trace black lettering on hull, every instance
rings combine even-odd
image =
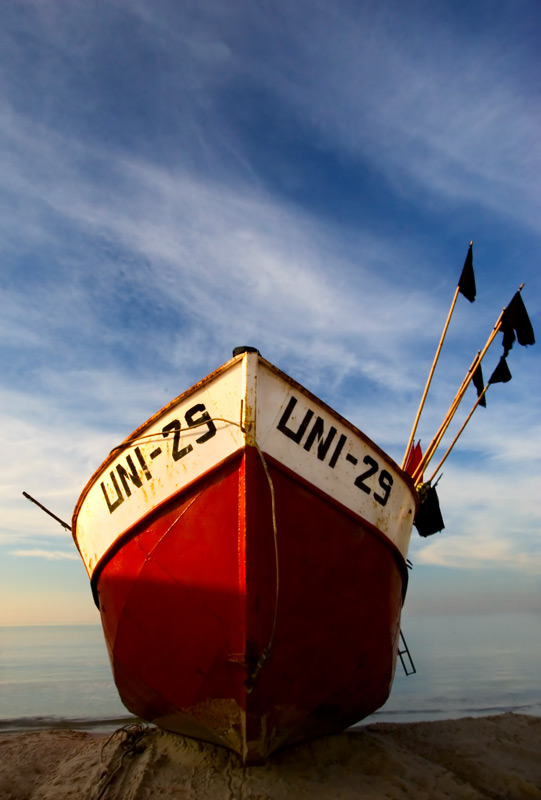
[[[140,447],[135,447],[133,451],[139,466],[136,465],[131,454],[127,455],[125,464],[116,464],[116,476],[114,471],[110,471],[110,479],[117,497],[110,499],[105,483],[101,482],[101,487],[109,512],[113,513],[125,500],[131,497],[135,490],[143,486],[143,476],[147,481],[151,480],[152,475]],[[188,427],[193,428],[203,426],[203,433],[195,439],[195,444],[204,444],[216,434],[217,429],[204,404],[199,403],[188,409],[184,416]],[[194,447],[191,443],[182,448],[181,443],[181,423],[179,419],[174,419],[164,426],[161,432],[166,439],[172,431],[173,439],[171,454],[173,461],[178,461],[193,451]],[[162,454],[162,447],[157,447],[150,452],[149,458],[152,461]],[[121,487],[117,480],[117,474],[120,481]]]
[[[302,445],[302,441],[314,416],[314,410],[308,409],[298,427],[290,427],[289,422],[297,403],[297,397],[291,396],[283,413],[277,425],[277,429],[308,452],[313,451],[320,461],[325,461],[336,439],[337,429],[331,425],[325,433],[325,419],[317,415]],[[387,470],[381,469],[378,461],[371,455],[365,454],[362,461],[366,469],[352,481],[355,486],[367,495],[373,495],[374,500],[382,506],[386,505],[392,490],[393,482],[393,477]],[[338,438],[331,455],[326,463],[329,468],[335,468],[348,440],[347,436],[342,433]],[[345,455],[345,461],[356,466],[359,462],[359,457],[348,451]],[[376,480],[378,485],[373,487]]]
[[[348,438],[343,434],[341,434],[336,447],[330,460],[329,461],[329,466],[334,469],[344,446]]]
[[[121,464],[117,465],[116,470],[120,478],[125,494],[129,497],[131,494],[131,490],[128,482],[128,478],[132,482],[135,487],[138,488],[142,486],[142,481],[133,462],[131,455],[127,455],[126,461],[130,471],[129,471]]]
[[[316,439],[318,440],[317,451],[317,456],[319,460],[324,461],[329,450],[331,444],[337,432],[336,428],[332,425],[325,439],[323,439],[324,431],[324,420],[318,416],[310,432],[304,445],[305,451],[310,451],[313,444]]]
[[[208,431],[196,439],[196,444],[201,444],[207,441],[215,435],[216,431],[216,427],[209,414],[206,410],[204,404],[197,404],[186,412],[185,419],[189,427],[198,426],[204,423],[207,424]],[[195,420],[194,415],[199,412],[203,412],[199,418]]]
[[[289,438],[299,445],[315,412],[309,409],[306,413],[296,432],[287,426],[287,423],[297,403],[297,399],[293,396],[292,396],[277,426],[277,428]]]
[[[106,503],[110,513],[112,513],[124,500],[117,482],[115,475],[113,471],[110,472],[110,477],[117,495],[116,499],[112,503],[109,498],[105,484],[102,481],[101,488],[106,501]]]
[[[148,468],[144,458],[141,452],[139,447],[135,447],[135,453],[140,464],[143,470],[143,472],[147,480],[151,480],[152,476]]]
[[[185,448],[180,448],[180,435],[181,425],[179,420],[175,419],[162,428],[162,436],[167,437],[171,431],[174,431],[172,455],[174,461],[178,461],[194,449],[190,443]]]

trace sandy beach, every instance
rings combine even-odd
[[[541,798],[541,718],[509,713],[490,717],[403,724],[378,723],[314,741],[278,753],[265,766],[243,769],[235,756],[222,749],[151,728],[133,726],[109,736],[62,730],[6,734],[0,736],[0,798],[4,800],[59,800],[81,798],[88,800],[138,800],[173,797],[194,800],[284,800],[293,798],[354,800],[382,800],[464,798],[469,800]]]

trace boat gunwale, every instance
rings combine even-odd
[[[135,440],[139,438],[143,432],[163,415],[169,411],[182,401],[217,377],[243,358],[244,353],[230,360],[171,400],[140,425],[119,444],[113,448],[93,473],[85,485],[76,504],[72,517],[72,535],[79,550],[76,535],[76,521],[82,505],[89,491],[102,473],[118,456],[124,450]]]
[[[73,538],[77,548],[81,554],[77,538],[77,519],[82,506],[90,490],[110,464],[117,458],[120,453],[134,443],[146,430],[177,405],[205,386],[238,363],[247,356],[256,356],[259,364],[316,404],[371,448],[394,469],[408,487],[415,503],[416,513],[420,504],[419,496],[411,476],[405,471],[367,435],[311,391],[267,360],[258,353],[248,353],[244,352],[232,358],[169,402],[140,425],[117,446],[113,448],[89,479],[83,489],[76,504],[72,517],[71,529]],[[168,503],[170,499],[206,475],[212,470],[207,471],[182,487],[160,504]],[[141,523],[148,515],[144,515],[121,534],[123,536]],[[234,457],[240,450],[236,450],[224,460]],[[211,470],[221,465],[223,461],[212,466]],[[154,513],[157,506],[147,513]],[[97,563],[93,571],[97,569]]]
[[[418,492],[416,491],[415,484],[410,475],[401,468],[395,460],[378,445],[365,433],[315,394],[267,360],[260,356],[260,360],[267,369],[302,393],[312,401],[321,406],[323,410],[333,417],[377,452],[379,456],[385,460],[391,465],[410,488],[418,506],[419,503]]]
[[[234,452],[189,483],[184,485],[151,509],[131,526],[120,534],[103,554],[93,569],[90,581],[93,597],[96,605],[99,609],[98,585],[101,574],[107,565],[123,547],[130,540],[146,529],[153,518],[157,518],[178,500],[183,493],[196,489],[198,484],[204,482],[214,471],[222,468],[236,459],[243,458],[246,451],[250,448],[257,449],[250,445],[246,445]],[[398,566],[403,579],[402,592],[402,601],[404,602],[407,590],[409,577],[406,558],[395,543],[382,531],[362,516],[270,455],[258,451],[263,457],[267,465],[271,465],[286,475],[290,479],[317,495],[317,496],[354,520],[368,532],[380,539],[385,546],[389,548]]]
[[[181,495],[197,488],[198,484],[203,482],[216,470],[223,468],[243,454],[245,448],[241,447],[186,484],[179,488],[150,509],[130,526],[118,535],[99,559],[93,569],[90,580],[93,596],[97,607],[99,608],[97,585],[101,573],[107,564],[122,548],[126,542],[138,535],[141,531],[146,529],[153,519],[157,518],[167,511],[167,506],[172,506]]]

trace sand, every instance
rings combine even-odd
[[[147,798],[177,798],[181,800],[353,800],[403,800],[503,799],[541,798],[541,718],[514,714],[504,714],[490,717],[403,724],[378,723],[278,752],[265,766],[243,769],[235,756],[222,749],[154,729],[129,728],[109,736],[60,730],[0,735],[0,800],[59,800],[81,798],[88,800],[143,800]]]

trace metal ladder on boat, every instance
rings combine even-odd
[[[398,655],[399,657],[406,676],[408,676],[416,673],[416,669],[409,649],[402,631],[400,628]]]

